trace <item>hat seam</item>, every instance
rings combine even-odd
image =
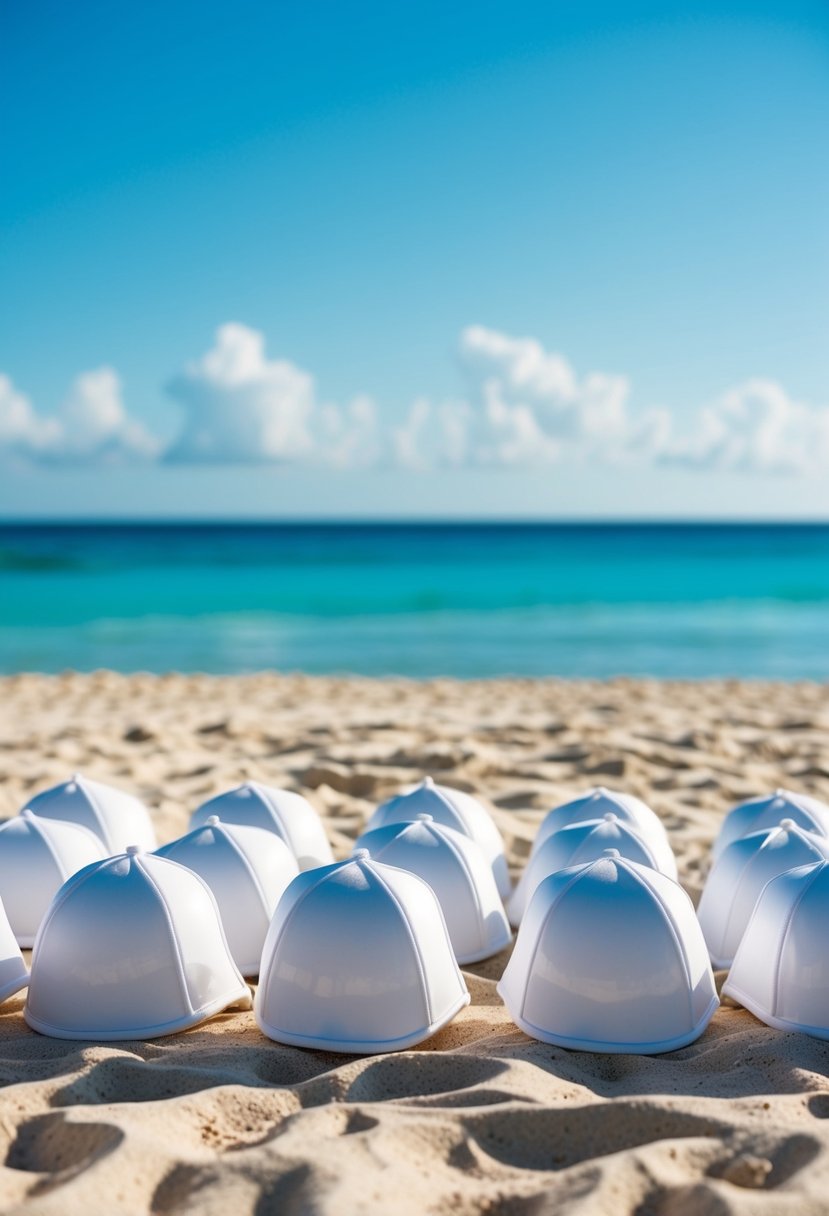
[[[450,838],[445,838],[450,850],[459,862],[469,881],[468,885],[471,889],[475,906],[478,913],[478,928],[483,931],[485,918],[484,911],[475,877],[471,870],[463,853],[457,846],[454,841]],[[479,933],[481,948],[486,948],[487,943]],[[491,869],[488,862],[485,862],[487,871],[491,876]],[[434,824],[426,826],[434,827]],[[468,841],[471,838],[465,837]],[[443,827],[445,825],[437,825]]]
[[[765,848],[769,841],[770,834],[762,844],[760,849],[748,859],[745,866],[741,872],[739,880],[741,882],[748,868],[759,855],[763,848]],[[787,870],[793,869],[803,865],[815,864],[816,862],[828,860],[825,854],[820,854],[813,862],[807,861],[799,862],[792,866],[788,866]],[[757,901],[768,883],[786,871],[780,871],[779,873],[771,876],[763,885],[754,903],[755,908]],[[730,927],[734,911],[734,901],[732,901],[729,910],[727,922],[727,927]],[[795,830],[801,832],[804,830],[797,825],[795,825]],[[735,951],[731,956],[731,965],[733,961],[736,954],[736,948]],[[807,847],[814,848],[809,841],[805,841]],[[777,827],[769,829],[769,833],[776,831]],[[741,936],[740,942],[745,933],[745,929],[744,932]],[[751,916],[749,916],[749,921],[750,923]],[[737,948],[739,948],[739,943],[738,941]],[[745,928],[748,929],[748,923]]]
[[[526,977],[531,977],[541,940],[548,927],[550,918],[561,900],[569,891],[582,875],[583,871],[581,867],[570,879],[560,891],[547,909],[534,941],[526,970]],[[529,984],[525,981],[522,987],[520,1007],[520,1017],[529,1022],[529,1019],[525,1018],[525,1008]],[[533,896],[538,892],[541,882],[533,891]]]
[[[733,897],[730,902],[728,912],[719,942],[721,948],[715,955],[713,951],[709,950],[712,958],[722,959],[727,957],[727,944],[729,933],[734,915],[735,901]],[[748,855],[733,884],[733,892],[737,892],[751,864],[768,842],[771,832],[776,831],[775,827],[764,829],[767,837],[756,852]],[[744,836],[737,839],[742,840],[749,838]],[[733,963],[734,952],[730,957]],[[739,843],[735,841],[731,843]]]
[[[39,946],[40,939],[59,908],[65,903],[67,899],[85,879],[86,873],[90,867],[95,866],[95,872],[112,861],[113,857],[108,857],[90,863],[69,877],[55,895],[35,934],[32,948],[35,952]]]
[[[132,861],[138,868],[158,897],[165,918],[171,933],[175,951],[178,979],[184,998],[186,1007],[192,1014],[196,1012],[190,996],[183,960],[181,944],[163,892],[142,860],[139,853],[132,857]],[[213,899],[212,893],[204,882],[193,870],[188,871],[207,889]],[[173,859],[162,859],[169,861]]]
[[[618,821],[617,826],[632,835],[641,846],[643,852],[650,860],[644,863],[636,863],[635,859],[627,858],[625,854],[621,853],[621,857],[626,860],[632,860],[637,864],[645,864],[659,871],[657,860],[645,841],[636,831],[631,828],[631,824],[626,821]],[[593,821],[583,821],[582,825],[567,825],[573,827],[586,825],[587,823],[594,822],[596,826],[591,829],[588,837],[577,847],[576,852],[585,845],[590,836],[599,829],[604,820],[600,819]],[[568,861],[567,865],[585,864],[585,862],[577,861],[574,856],[573,861]],[[594,860],[596,858],[588,858],[587,862]]]
[[[403,907],[392,888],[376,869],[372,869],[370,873],[389,896],[394,904],[405,932],[413,948],[420,978],[428,1025],[435,1021],[427,977],[420,948]],[[455,957],[442,909],[436,895],[424,880],[408,871],[403,871],[425,885],[434,899],[443,925],[452,958],[454,961]]]
[[[32,824],[34,819],[34,828],[40,840],[42,841],[54,863],[61,879],[61,885],[69,879],[73,875],[68,872],[52,842],[43,827],[43,817],[39,817],[33,812],[33,818],[27,818],[27,822]]]
[[[269,920],[268,903],[266,894],[258,875],[254,869],[244,851],[233,838],[231,834],[224,829],[223,833],[224,837],[230,845],[232,850],[242,863],[247,872],[253,881],[261,900],[262,907]],[[219,823],[218,827],[225,829],[227,825]]]
[[[653,897],[672,938],[675,950],[686,980],[686,991],[689,1015],[693,1023],[694,1018],[693,997],[693,985],[687,956],[682,947],[682,943],[679,931],[670,912],[665,906],[659,893],[648,880],[648,876],[632,872],[628,869],[632,877],[642,883]],[[678,882],[676,885],[690,903],[690,898]],[[691,903],[691,911],[696,922],[696,918]],[[619,861],[626,862],[623,857]]]
[[[256,796],[275,821],[279,830],[278,834],[296,857],[293,846],[282,812],[275,801],[271,799],[267,787],[255,781],[249,781],[247,786]]]
[[[331,867],[324,867],[326,872],[321,874],[293,903],[280,926],[269,952],[266,970],[260,970],[257,994],[262,993],[262,1000],[264,1001],[278,947],[288,926],[292,922],[299,907],[329,876],[331,872]],[[345,862],[335,863],[340,868],[353,862],[348,858]],[[264,945],[263,947],[263,961],[264,959]],[[284,895],[290,887],[290,883]]]
[[[97,824],[100,830],[104,845],[108,849],[114,849],[104,821],[102,812],[99,803],[91,790],[87,781],[82,775],[78,774],[74,779],[75,784],[80,788],[92,810]]]
[[[794,917],[803,899],[817,878],[819,871],[818,867],[826,865],[826,858],[816,864],[814,872],[809,879],[806,885],[802,888],[789,911],[785,921],[783,931],[779,939],[780,943],[775,959],[772,998],[773,996],[773,1010],[777,1010],[778,1004],[781,966],[781,962],[784,950]]]
[[[445,805],[461,823],[464,835],[473,838],[465,816],[459,807],[451,800],[437,784],[433,784],[430,788],[432,795]]]

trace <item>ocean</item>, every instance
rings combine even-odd
[[[800,678],[829,680],[829,525],[592,524],[240,524],[178,524],[0,525],[0,671],[118,670],[236,672],[270,669],[385,675],[478,677],[508,675]]]

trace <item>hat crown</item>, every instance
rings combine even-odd
[[[361,856],[298,876],[286,890],[274,915],[265,944],[255,1008],[260,1027],[274,1039],[333,1050],[376,1051],[419,1041],[469,999],[454,958],[440,907],[430,887],[415,875]]]
[[[657,870],[672,878],[676,877],[676,862],[669,844],[661,835],[648,837],[644,836],[635,822],[618,817],[614,812],[607,812],[602,817],[567,824],[549,835],[532,851],[520,880],[508,905],[512,925],[520,924],[530,898],[540,882],[555,871],[597,860],[608,848],[615,848],[622,857]]]
[[[246,990],[230,956],[215,901],[207,885],[193,872],[175,862],[149,853],[122,854],[86,867],[61,887],[42,924],[35,947],[26,1017],[35,1028],[64,1037],[122,1038],[164,1034],[199,1020],[206,1010],[243,997]]]
[[[287,845],[296,858],[301,870],[332,863],[333,858],[320,817],[310,802],[297,792],[277,788],[258,782],[249,781],[222,793],[202,804],[190,815],[190,830],[206,825],[209,820],[218,817],[222,826],[255,827],[275,834]]]
[[[41,792],[28,801],[27,807],[39,816],[78,824],[95,834],[110,854],[120,853],[131,843],[138,843],[142,848],[153,849],[156,845],[154,829],[147,809],[139,799],[126,792],[76,773],[70,780]]]
[[[497,952],[508,944],[511,934],[494,877],[480,846],[464,834],[437,822],[429,815],[419,815],[416,820],[390,824],[367,832],[358,839],[356,846],[377,861],[409,871],[427,882],[438,898],[456,957],[461,964],[477,961]]]
[[[482,850],[492,870],[500,894],[505,898],[511,889],[503,840],[492,816],[478,800],[468,793],[438,784],[428,777],[419,784],[393,797],[380,805],[368,821],[366,832],[397,822],[410,822],[422,814],[431,816],[435,822],[460,832],[476,842]]]
[[[579,796],[552,809],[541,822],[532,846],[533,853],[551,834],[569,826],[587,821],[595,821],[612,814],[618,821],[631,825],[644,837],[655,844],[668,842],[663,823],[652,809],[639,799],[629,794],[610,790],[604,787],[596,787]]]
[[[596,860],[554,873],[539,884],[530,901],[512,957],[498,988],[517,1023],[535,1037],[569,1046],[608,1051],[665,1051],[696,1036],[716,1006],[716,992],[704,944],[688,897],[672,879],[609,851]]]
[[[713,854],[715,861],[729,845],[741,837],[776,826],[784,818],[789,818],[800,827],[820,835],[829,835],[829,805],[814,797],[780,788],[772,793],[747,800],[732,807],[725,817],[713,846]]]
[[[829,862],[823,860],[787,870],[770,880],[761,893],[736,953],[734,962],[723,989],[726,994],[746,1005],[759,1018],[782,1029],[803,1031],[820,1038],[829,1038],[829,966],[825,945],[825,928],[829,914]]]
[[[790,822],[789,826],[778,825],[736,838],[716,858],[705,883],[699,903],[698,914],[713,962],[718,967],[730,966],[749,922],[756,902],[765,884],[786,870],[829,857],[829,839]]]
[[[258,972],[262,949],[270,920],[278,901],[288,884],[298,873],[297,861],[287,844],[274,833],[255,827],[222,823],[214,814],[205,823],[159,849],[157,855],[189,867],[208,884],[217,902],[233,959],[244,975],[254,975]]]
[[[25,808],[21,814],[0,824],[0,886],[7,915],[19,944],[27,948],[32,946],[40,924],[54,896],[64,882],[83,867],[106,856],[106,849],[93,833],[73,822],[44,818]]]

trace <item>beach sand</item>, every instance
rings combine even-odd
[[[224,1014],[189,1032],[159,1040],[97,1046],[42,1038],[26,1028],[17,997],[0,1010],[0,1204],[3,1212],[76,1214],[119,1213],[497,1213],[506,1216],[569,1214],[825,1213],[829,1208],[829,1044],[767,1028],[742,1009],[722,1007],[700,1041],[663,1057],[605,1056],[567,1051],[532,1041],[514,1027],[494,990],[507,952],[466,972],[473,1004],[420,1049],[379,1057],[336,1056],[278,1046],[260,1036],[250,1013]],[[631,792],[649,801],[668,827],[685,887],[697,899],[720,816],[735,801],[783,785],[829,797],[829,689],[812,684],[528,681],[426,682],[266,675],[238,678],[97,675],[0,679],[0,815],[14,814],[30,794],[79,770],[140,794],[151,808],[162,843],[182,832],[196,804],[247,777],[302,790],[323,815],[336,856],[344,856],[377,802],[425,774],[481,796],[492,807],[517,875],[539,821],[548,808],[598,783]]]

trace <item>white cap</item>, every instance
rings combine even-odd
[[[287,889],[277,908],[266,939],[254,1009],[258,1025],[267,1036],[282,1043],[336,1052],[377,1053],[410,1048],[442,1028],[471,999],[456,963],[440,906],[431,888],[416,875],[373,861],[366,850],[359,850],[352,859],[299,875]]]
[[[210,816],[205,824],[157,850],[156,856],[168,858],[190,868],[208,884],[217,902],[234,962],[244,976],[253,976],[258,973],[262,949],[271,917],[282,893],[299,871],[295,857],[286,844],[275,833],[252,827],[221,823],[217,816]]]
[[[598,787],[577,798],[560,805],[551,810],[540,824],[532,846],[533,854],[552,833],[572,824],[599,819],[612,812],[618,819],[634,827],[640,836],[655,844],[667,841],[667,834],[662,822],[652,809],[639,799],[632,795],[609,790],[603,787]]]
[[[41,922],[55,894],[67,879],[88,864],[103,859],[107,854],[99,839],[90,831],[74,823],[42,818],[27,809],[19,815],[0,824],[0,891],[9,921],[18,943],[22,948],[31,948]]]
[[[826,930],[829,923],[829,862],[821,862],[791,869],[773,879],[763,888],[737,952],[722,992],[742,1004],[761,1020],[778,1029],[803,1032],[821,1039],[829,1039],[829,955],[826,948]]]
[[[511,888],[503,840],[491,815],[479,801],[467,793],[435,783],[431,778],[427,777],[418,785],[411,787],[380,805],[368,821],[366,832],[392,823],[412,821],[420,814],[429,814],[437,822],[454,829],[474,840],[481,848],[493,872],[501,899],[508,898]]]
[[[801,828],[822,836],[829,836],[829,806],[817,798],[783,789],[778,789],[772,794],[751,799],[733,807],[725,817],[712,847],[713,860],[717,859],[728,845],[739,838],[758,831],[776,826],[784,818],[790,819]]]
[[[520,880],[508,904],[509,921],[515,926],[519,925],[532,895],[539,883],[555,871],[596,860],[609,848],[616,848],[622,857],[657,870],[673,880],[677,878],[676,861],[667,839],[654,832],[649,840],[638,833],[632,823],[618,818],[614,812],[609,812],[601,818],[568,825],[549,835],[531,855]]]
[[[123,852],[131,842],[147,850],[155,849],[157,842],[148,810],[139,799],[121,790],[89,779],[76,772],[70,780],[38,794],[25,805],[37,815],[78,824],[93,832],[101,841],[109,856]]]
[[[308,800],[298,793],[249,781],[204,803],[193,812],[190,821],[190,829],[201,826],[212,816],[217,815],[223,824],[232,823],[260,828],[274,833],[286,843],[296,858],[301,871],[332,863],[333,857],[320,817]]]
[[[458,964],[468,964],[491,956],[508,945],[512,935],[492,872],[480,847],[466,835],[433,820],[430,815],[422,815],[414,822],[390,824],[366,833],[357,840],[355,850],[365,848],[374,860],[409,871],[427,882],[439,900]]]
[[[233,1004],[250,1008],[250,992],[232,960],[214,897],[206,883],[188,868],[131,846],[126,853],[89,866],[62,887],[46,915],[35,943],[25,1018],[31,1028],[43,1034],[66,1039],[116,1040],[158,1037],[191,1027]]]
[[[620,857],[615,849],[587,865],[561,870],[542,881],[531,898],[511,959],[497,988],[516,1024],[532,1037],[565,1047],[600,1052],[648,1054],[675,1050],[690,1043],[703,1032],[718,1004],[713,974],[691,902],[679,884],[652,869]]]
[[[2,901],[0,901],[0,1002],[2,1002],[28,984],[29,974],[19,946],[6,914]]]
[[[712,867],[703,889],[698,908],[698,915],[714,966],[723,969],[731,965],[760,893],[767,882],[788,869],[816,862],[829,856],[829,839],[804,830],[787,817],[778,826],[739,838],[726,847]]]

